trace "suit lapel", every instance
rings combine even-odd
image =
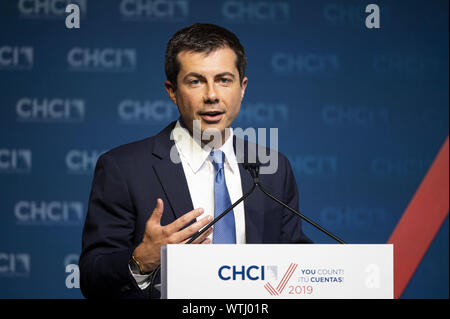
[[[167,198],[168,203],[174,214],[174,219],[178,218],[189,211],[193,210],[193,205],[183,168],[177,151],[174,149],[171,155],[176,158],[176,163],[173,162],[170,155],[172,147],[175,147],[174,141],[170,139],[170,134],[175,125],[175,121],[156,136],[152,154],[160,160],[154,161],[153,168],[160,184]],[[165,205],[165,210],[169,209],[167,205]]]

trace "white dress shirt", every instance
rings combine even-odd
[[[205,212],[198,218],[202,218],[208,215],[214,217],[214,184],[215,170],[213,165],[209,158],[210,151],[203,148],[194,140],[186,128],[181,127],[178,121],[173,131],[173,139],[178,150],[190,193],[194,208],[203,208]],[[225,159],[224,168],[227,187],[230,197],[232,203],[236,202],[243,194],[242,189],[240,173],[233,146],[233,133],[230,127],[230,135],[225,142],[219,149],[225,154]],[[233,209],[235,217],[236,239],[236,244],[245,244],[245,225],[244,206],[242,202]],[[209,236],[212,239],[213,234]]]
[[[187,129],[182,126],[178,120],[172,132],[171,136],[178,151],[194,208],[204,208],[204,214],[199,217],[200,219],[209,215],[214,218],[214,185],[215,169],[209,157],[210,151],[202,148],[192,137]],[[232,203],[236,202],[243,194],[240,173],[233,146],[233,131],[230,127],[230,134],[224,144],[219,148],[225,155],[225,162],[224,166],[226,183],[229,194]],[[244,204],[242,202],[233,209],[235,217],[236,239],[236,244],[245,244],[245,225]],[[149,275],[132,274],[141,289],[145,289],[149,284]],[[208,237],[212,239],[213,233]],[[181,214],[188,212],[178,212]]]

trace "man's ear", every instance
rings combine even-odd
[[[174,86],[170,81],[166,80],[164,84],[164,86],[170,98],[175,105],[177,105],[177,103],[175,91],[176,91]]]
[[[246,77],[244,77],[242,81],[241,88],[241,99],[243,99],[247,85],[248,81],[248,78]]]

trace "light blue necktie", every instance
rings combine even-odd
[[[221,150],[211,152],[212,163],[215,169],[214,190],[214,218],[218,216],[224,211],[231,206],[231,202],[225,179],[224,162],[225,155]],[[231,210],[221,219],[214,225],[213,238],[213,244],[236,244],[236,236],[234,212]]]

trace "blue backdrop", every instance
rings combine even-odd
[[[115,146],[153,135],[179,116],[163,88],[165,45],[174,32],[195,22],[215,23],[230,29],[239,37],[248,55],[248,88],[235,127],[278,128],[280,149],[291,161],[300,191],[300,208],[309,217],[350,243],[386,243],[449,132],[449,70],[448,1],[374,1],[380,8],[380,28],[368,29],[365,24],[367,2],[346,0],[303,1],[233,0],[216,1],[184,0],[1,0],[0,8],[0,298],[81,298],[80,289],[66,287],[66,264],[76,264],[81,250],[81,236],[95,163],[100,153]],[[403,298],[449,298],[449,229],[448,216],[403,294]],[[70,2],[79,4],[81,9],[81,29],[66,29],[64,7]],[[317,244],[334,242],[306,224],[305,231]]]

